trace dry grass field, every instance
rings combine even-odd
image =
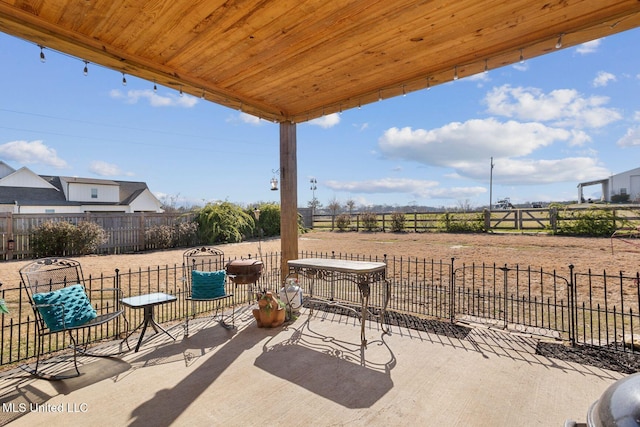
[[[312,232],[299,236],[299,250],[311,252],[364,255],[381,258],[385,254],[396,257],[441,260],[448,262],[454,257],[456,265],[479,263],[539,268],[549,271],[566,271],[569,264],[573,264],[576,271],[616,274],[622,270],[627,276],[640,271],[640,239],[634,242],[612,241],[607,238],[589,238],[505,233],[487,234],[333,232],[326,231]],[[183,249],[176,249],[132,254],[88,256],[75,258],[81,261],[85,275],[112,275],[116,267],[123,271],[153,266],[181,264]],[[261,241],[219,245],[228,257],[256,257],[261,249],[263,254],[280,252],[280,239]],[[18,270],[29,261],[0,261],[0,282],[13,286],[19,283]]]

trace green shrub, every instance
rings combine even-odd
[[[571,211],[564,210],[558,213],[558,234],[600,237],[610,237],[619,226],[625,226],[625,221],[621,218],[615,218],[614,211],[595,208]]]
[[[198,224],[201,241],[207,244],[224,243],[234,243],[241,242],[245,236],[251,235],[255,229],[255,223],[253,217],[251,216],[240,207],[228,202],[220,202],[222,203],[208,204],[196,212],[196,221]]]
[[[441,221],[442,227],[446,232],[457,233],[473,233],[484,232],[484,218],[482,213],[479,214],[475,213],[456,213],[446,212],[442,217]]]
[[[628,203],[630,199],[630,195],[628,194],[615,194],[611,196],[611,202],[614,203]]]
[[[54,256],[84,255],[96,252],[98,247],[107,241],[107,235],[103,228],[97,224],[85,221],[81,221],[77,226],[65,221],[58,222],[52,221],[46,221],[34,229],[31,238],[30,246],[35,257]]]
[[[258,206],[260,213],[258,221],[256,225],[256,231],[259,232],[261,228],[263,236],[280,236],[280,221],[281,213],[279,205],[272,203],[265,203]],[[253,211],[251,209],[250,216],[254,217]]]
[[[375,213],[371,212],[367,212],[360,214],[360,219],[362,228],[363,228],[367,231],[372,231],[377,230],[378,226],[377,216]]]
[[[391,231],[394,232],[400,232],[404,231],[405,225],[405,214],[400,212],[394,212],[391,216]]]
[[[343,213],[345,214],[341,214],[336,217],[336,227],[341,231],[345,231],[349,230],[351,223],[351,217],[349,214]]]

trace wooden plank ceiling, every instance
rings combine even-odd
[[[0,31],[69,55],[194,95],[268,120],[299,122],[453,80],[456,74],[463,77],[506,65],[554,51],[559,40],[564,48],[640,26],[640,0],[634,0],[317,0],[0,0]],[[34,45],[34,56],[40,50]]]

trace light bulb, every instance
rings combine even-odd
[[[122,73],[122,85],[124,86],[128,85],[127,84],[126,78],[124,73]]]
[[[46,58],[44,53],[43,50],[44,49],[43,46],[39,46],[41,50],[40,55],[40,60],[43,64],[44,63],[46,62]]]

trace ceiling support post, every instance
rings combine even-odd
[[[288,273],[288,261],[294,259],[298,259],[298,227],[297,196],[297,149],[296,124],[288,121],[280,122],[280,200],[281,216],[280,220],[281,248],[282,261],[281,266],[281,277],[283,283]]]

